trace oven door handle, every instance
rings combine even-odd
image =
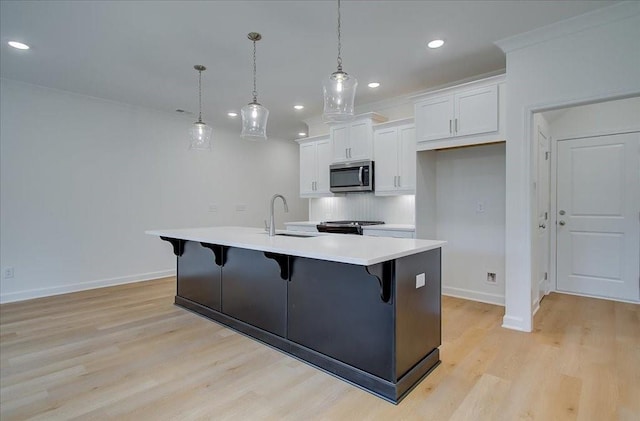
[[[364,167],[362,166],[359,167],[358,178],[360,186],[364,185],[363,184],[363,173]]]

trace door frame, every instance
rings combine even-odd
[[[540,111],[540,118],[544,121],[544,125],[534,116],[533,120],[534,124],[533,133],[533,148],[532,157],[534,161],[532,165],[532,169],[535,173],[534,179],[535,187],[534,191],[535,197],[534,204],[535,208],[534,215],[534,235],[532,236],[533,250],[532,256],[539,258],[541,243],[539,242],[538,227],[539,222],[538,215],[538,192],[540,188],[540,163],[539,138],[541,134],[547,137],[548,141],[549,165],[548,174],[549,192],[548,190],[549,214],[547,220],[547,264],[545,270],[547,274],[547,278],[544,284],[544,294],[540,295],[539,275],[534,268],[533,272],[531,288],[532,298],[532,314],[535,315],[539,309],[542,299],[552,291],[555,291],[555,279],[551,275],[555,261],[552,257],[552,253],[555,253],[555,244],[552,244],[552,219],[555,226],[555,222],[552,218],[554,200],[552,184],[554,179],[552,178],[554,153],[553,152],[553,139],[550,125],[543,115],[544,113]],[[538,266],[541,263],[536,259],[532,265]],[[534,300],[534,289],[536,294]]]
[[[572,134],[559,139],[551,138],[551,156],[550,203],[551,215],[553,215],[553,222],[550,217],[549,223],[551,229],[549,233],[550,237],[550,262],[549,285],[552,291],[558,292],[557,281],[557,217],[558,213],[557,204],[558,155],[557,154],[559,141],[583,139],[621,134],[634,133],[639,131],[635,129],[621,129],[619,130],[601,130]],[[573,292],[561,291],[562,294],[574,295],[637,304],[637,301],[611,298]]]

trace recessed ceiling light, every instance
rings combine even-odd
[[[299,110],[300,110],[304,109],[304,105],[294,105],[294,109]]]
[[[16,41],[9,41],[8,44],[9,45],[14,48],[21,50],[28,50],[30,47],[26,44]]]
[[[371,88],[376,88],[380,86],[380,83],[376,82],[372,82],[368,84],[368,87]]]
[[[299,131],[298,136],[305,136],[308,134],[305,132],[300,132]]]
[[[235,112],[229,112],[226,114],[230,117],[237,117],[238,114]]]
[[[431,41],[426,45],[430,48],[433,49],[434,49],[442,47],[444,45],[444,41],[440,39],[436,39]]]

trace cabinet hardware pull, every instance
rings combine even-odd
[[[459,119],[455,118],[455,123],[454,125],[455,129],[455,133],[459,132],[458,131],[458,120]]]
[[[397,176],[394,176],[394,187],[397,187]]]
[[[452,121],[450,118],[449,123],[449,131],[451,135],[452,133]]]
[[[396,176],[398,177],[398,183],[397,187],[401,187],[401,177],[400,175]]]

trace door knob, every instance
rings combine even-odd
[[[539,223],[539,228],[545,229],[546,227],[547,226],[543,223],[541,223],[540,225]]]
[[[560,220],[559,223],[559,225],[564,226],[566,224],[564,220]]]
[[[559,213],[561,215],[565,215],[565,211],[564,210],[560,210]]]

